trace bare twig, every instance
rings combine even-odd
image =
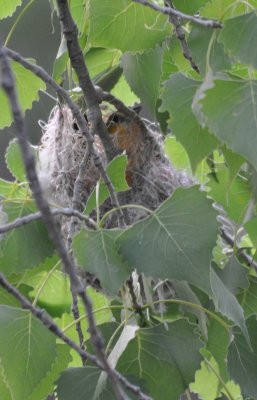
[[[169,17],[170,22],[173,24],[176,35],[178,39],[183,52],[184,57],[188,60],[192,68],[199,74],[200,72],[198,67],[195,63],[192,57],[191,52],[188,46],[186,39],[185,32],[182,26],[181,27],[180,19],[178,16],[170,14]],[[165,3],[169,8],[175,9],[171,0],[166,0]]]
[[[53,216],[62,215],[69,217],[75,217],[84,222],[88,227],[94,229],[94,230],[98,229],[96,224],[92,219],[85,215],[71,208],[54,208],[56,209],[51,209],[51,213]],[[39,211],[32,214],[27,215],[16,219],[10,223],[0,226],[0,234],[2,234],[32,222],[34,221],[42,218],[42,213],[43,212]]]
[[[57,0],[58,11],[63,33],[65,37],[70,60],[71,64],[77,75],[80,87],[81,87],[85,100],[87,108],[87,116],[89,123],[89,130],[92,137],[97,133],[100,137],[104,147],[106,155],[108,160],[112,160],[117,153],[117,151],[111,139],[108,135],[107,128],[103,120],[98,98],[93,84],[90,77],[78,39],[78,29],[72,17],[67,0]],[[123,211],[119,207],[118,197],[115,192],[112,184],[104,168],[100,170],[101,174],[108,188],[113,206],[117,207],[117,213],[119,224],[122,228],[126,225]],[[92,149],[89,147],[90,153]]]
[[[20,146],[28,179],[38,207],[42,214],[42,218],[48,230],[49,237],[53,241],[65,268],[70,277],[72,292],[78,294],[81,298],[86,310],[88,316],[89,330],[92,342],[96,352],[97,357],[88,354],[75,343],[65,336],[53,322],[49,318],[44,315],[43,311],[35,307],[5,279],[4,275],[0,273],[0,284],[20,301],[23,306],[28,309],[48,327],[49,329],[73,348],[82,356],[87,358],[106,372],[111,381],[114,390],[118,399],[127,399],[119,383],[123,383],[125,387],[137,394],[141,399],[149,399],[149,397],[143,394],[139,388],[134,386],[116,371],[111,368],[108,362],[104,352],[102,339],[97,329],[93,315],[92,305],[90,300],[86,293],[81,281],[77,275],[74,260],[67,251],[64,243],[56,228],[47,200],[44,197],[36,171],[35,162],[27,137],[24,121],[17,99],[14,80],[7,55],[7,52],[0,41],[0,53],[1,83],[2,87],[5,92],[10,103],[13,119],[16,129],[18,141]]]
[[[75,322],[76,320],[76,329],[79,340],[81,350],[85,350],[84,340],[84,336],[82,330],[80,320],[80,315],[78,307],[78,298],[76,293],[72,293],[72,300],[73,298],[72,307],[72,312],[74,319]],[[87,358],[81,355],[82,365],[85,365]]]
[[[14,84],[14,80],[4,48],[0,46],[0,57],[2,77],[2,86],[10,102],[13,117],[16,128],[18,140],[20,145],[24,161],[27,176],[33,192],[37,205],[42,213],[42,217],[46,225],[50,239],[53,241],[63,263],[65,270],[70,277],[72,292],[80,295],[88,315],[89,327],[89,331],[91,335],[91,339],[100,362],[110,379],[118,399],[124,400],[123,391],[113,371],[108,362],[104,352],[102,339],[97,329],[93,315],[91,302],[86,294],[81,281],[77,275],[73,258],[69,254],[62,239],[57,230],[47,201],[44,197],[37,175],[35,165],[35,161],[30,149],[25,128],[23,117],[18,103]]]
[[[170,7],[162,7],[160,6],[155,3],[150,3],[149,1],[145,0],[131,0],[134,2],[151,8],[155,10],[164,14],[176,16],[180,18],[206,27],[217,28],[222,28],[222,24],[218,21],[216,20],[206,19],[186,14],[183,13]]]
[[[90,129],[92,136],[97,133],[101,139],[103,143],[107,157],[110,161],[116,154],[116,150],[108,134],[106,127],[102,119],[102,116],[94,86],[90,78],[89,73],[84,58],[83,53],[80,47],[78,39],[78,30],[76,25],[72,18],[67,0],[57,0],[59,17],[64,35],[67,43],[67,47],[71,64],[77,75],[80,87],[82,90],[85,100],[87,108],[87,115],[90,125]]]
[[[81,163],[79,167],[79,170],[74,186],[72,204],[73,208],[78,211],[81,209],[81,196],[83,184],[83,177],[84,177],[90,155],[89,148],[87,148]],[[72,307],[72,311],[74,318],[76,322],[76,329],[78,336],[81,348],[84,349],[84,337],[80,320],[80,314],[78,306],[78,299],[76,293],[72,293],[73,303]],[[71,248],[72,242],[72,238],[74,234],[76,229],[77,219],[76,217],[72,217],[70,222],[67,241],[69,250]],[[82,364],[84,365],[87,359],[82,358]]]
[[[44,324],[47,328],[50,331],[59,338],[70,347],[76,351],[80,356],[89,360],[100,369],[104,370],[103,364],[101,364],[96,356],[82,349],[74,341],[64,334],[51,318],[41,309],[37,307],[30,303],[28,299],[24,296],[6,279],[2,273],[0,273],[0,285],[19,301],[19,302],[24,309],[30,310],[32,314]],[[132,384],[123,376],[114,369],[114,373],[117,378],[125,387],[136,395],[137,395],[140,400],[153,400],[150,396],[145,395],[140,389],[139,387]]]
[[[257,264],[253,259],[251,256],[244,252],[239,249],[238,250],[240,255],[245,262],[249,267],[253,267],[257,272]],[[223,240],[232,248],[234,247],[234,244],[235,242],[232,236],[227,233],[224,229],[221,229],[220,234]]]

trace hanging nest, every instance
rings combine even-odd
[[[179,171],[174,168],[164,153],[162,135],[148,126],[143,129],[135,121],[130,120],[119,112],[114,112],[106,120],[108,133],[118,153],[126,153],[128,157],[128,162],[126,170],[126,180],[131,189],[119,194],[119,203],[141,205],[154,211],[177,187],[189,187],[195,182],[183,171]],[[61,107],[57,106],[51,112],[48,123],[43,127],[43,134],[39,151],[39,176],[44,189],[50,201],[56,205],[64,207],[72,207],[72,202],[75,182],[79,172],[80,165],[87,148],[87,142],[85,137],[78,129],[74,121],[70,109],[65,105]],[[82,181],[81,196],[81,203],[84,208],[88,198],[100,177],[98,169],[94,165],[92,157],[89,157]],[[130,224],[146,216],[146,211],[139,209],[128,208],[126,212]],[[95,135],[95,146],[103,165],[108,166],[104,148],[99,137]],[[109,198],[100,208],[100,217],[113,207]],[[106,227],[111,228],[116,227],[118,223],[116,218],[112,217],[106,221]],[[95,218],[95,212],[93,211],[91,217]]]

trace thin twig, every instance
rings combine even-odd
[[[67,0],[57,0],[58,11],[63,33],[65,37],[71,65],[77,74],[78,80],[84,96],[87,108],[87,116],[89,123],[89,132],[93,138],[94,134],[98,134],[103,144],[107,158],[109,161],[113,159],[116,154],[117,156],[117,150],[108,134],[107,127],[103,121],[98,99],[95,89],[90,77],[78,39],[78,29],[71,15]],[[112,205],[117,208],[117,214],[120,227],[125,227],[125,220],[123,212],[119,207],[118,197],[115,192],[112,184],[104,168],[98,167],[101,168],[101,173],[109,191]]]
[[[97,330],[93,314],[92,304],[86,293],[81,281],[77,275],[74,260],[67,251],[64,243],[56,228],[47,200],[44,198],[43,193],[36,171],[35,162],[27,137],[23,116],[17,100],[13,75],[9,63],[7,52],[0,41],[1,85],[9,100],[16,130],[16,133],[23,157],[26,173],[39,210],[42,212],[42,218],[45,223],[50,238],[53,242],[66,270],[70,277],[72,291],[80,296],[85,307],[88,317],[89,331],[93,345],[96,351],[97,357],[88,354],[63,334],[50,319],[45,316],[43,311],[35,307],[5,279],[4,275],[0,273],[0,284],[20,301],[38,318],[54,333],[61,338],[81,355],[89,359],[106,372],[112,383],[118,399],[126,399],[120,386],[119,382],[123,383],[126,388],[134,392],[142,399],[151,399],[142,393],[139,387],[136,387],[129,382],[115,370],[110,367],[104,352],[102,338]]]
[[[72,208],[80,212],[81,206],[81,196],[83,184],[83,180],[87,166],[88,161],[90,157],[89,147],[87,148],[84,155],[79,167],[79,170],[74,186],[72,204]],[[76,329],[79,340],[80,346],[84,350],[84,337],[80,320],[80,314],[78,306],[78,299],[76,293],[72,293],[73,304],[72,305],[72,311],[74,319],[76,322]],[[67,241],[69,250],[71,250],[72,241],[72,237],[73,237],[76,230],[77,221],[77,217],[72,217],[69,225],[68,236]],[[86,359],[82,357],[82,365],[85,365]]]
[[[253,267],[257,273],[257,262],[255,262],[251,256],[244,252],[239,249],[238,250],[240,255],[245,262],[249,267]],[[235,241],[234,240],[232,236],[227,233],[224,229],[221,229],[220,234],[223,240],[232,248],[234,248]]]
[[[51,214],[54,216],[63,215],[67,217],[75,217],[84,222],[88,227],[94,229],[96,231],[97,227],[96,223],[92,219],[85,215],[71,208],[54,208],[56,209],[51,209]],[[42,213],[43,212],[39,211],[32,214],[31,214],[18,218],[11,222],[7,224],[0,226],[0,234],[2,234],[32,222],[34,221],[42,218]]]
[[[21,149],[27,176],[37,204],[42,214],[42,218],[46,225],[50,239],[53,241],[63,263],[65,271],[69,274],[71,284],[72,292],[80,295],[88,315],[89,329],[91,335],[91,339],[101,364],[104,368],[111,380],[114,389],[117,394],[117,399],[124,400],[123,392],[112,369],[109,364],[103,350],[103,344],[102,339],[97,329],[93,315],[91,302],[86,293],[81,281],[77,275],[73,258],[67,251],[64,243],[56,227],[47,201],[44,197],[36,171],[34,158],[30,148],[22,114],[18,103],[14,84],[14,80],[7,56],[2,45],[0,43],[0,57],[2,77],[2,86],[10,102],[12,112],[18,139]]]
[[[187,43],[184,29],[181,25],[180,19],[178,16],[169,14],[169,19],[172,24],[173,24],[176,35],[182,49],[184,57],[188,60],[192,68],[199,74],[200,72],[198,67],[194,61],[192,57],[191,52]],[[166,0],[165,3],[169,8],[175,9],[171,0]]]
[[[151,3],[146,0],[131,0],[135,3],[138,3],[145,6],[149,7],[155,10],[164,14],[176,16],[182,19],[193,22],[199,25],[206,26],[204,27],[218,28],[222,28],[222,24],[219,21],[215,20],[207,19],[190,15],[186,14],[183,13],[170,7],[162,7],[158,5],[155,3]]]
[[[82,331],[80,319],[80,315],[78,307],[78,298],[76,293],[72,293],[72,300],[73,298],[72,307],[72,312],[74,319],[75,322],[76,320],[76,329],[79,340],[81,350],[85,350],[84,340],[84,336]],[[87,358],[81,355],[82,365],[85,365]]]
[[[62,332],[62,331],[48,315],[41,309],[37,307],[30,303],[28,299],[17,290],[5,277],[1,272],[0,275],[0,285],[19,301],[19,302],[24,309],[30,310],[33,315],[42,322],[44,326],[56,336],[59,338],[70,347],[76,351],[81,357],[86,358],[99,368],[99,369],[104,370],[104,368],[96,356],[86,351],[81,349],[76,343]],[[114,369],[114,373],[119,381],[129,390],[136,395],[137,395],[140,400],[153,400],[150,396],[144,394],[139,387],[130,383],[125,377],[115,370]]]

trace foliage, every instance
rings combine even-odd
[[[95,219],[96,229],[84,228],[72,238],[72,252],[84,278],[91,274],[98,285],[88,290],[93,306],[94,320],[104,339],[106,354],[111,365],[155,400],[176,400],[184,393],[196,393],[203,400],[247,398],[257,399],[256,371],[257,367],[256,317],[257,313],[257,266],[255,254],[257,247],[256,223],[257,119],[257,1],[210,0],[170,1],[182,13],[219,20],[223,27],[216,29],[178,18],[186,39],[178,39],[172,18],[135,1],[129,0],[70,0],[69,5],[78,29],[79,40],[92,82],[120,97],[124,104],[132,106],[136,98],[140,100],[151,119],[158,123],[162,130],[166,154],[176,168],[185,170],[195,184],[189,188],[178,188],[156,210],[148,210],[143,204],[135,206],[142,211],[144,218],[124,228],[106,229],[103,224],[116,210],[111,210],[101,218],[99,208],[108,202],[109,191],[102,177],[90,194],[83,214]],[[54,391],[58,400],[115,399],[115,391],[104,373],[88,360],[82,367],[80,357],[48,329],[10,294],[0,287],[0,386],[1,400],[44,400]],[[68,279],[63,272],[60,260],[41,218],[0,234],[0,270],[20,293],[51,316],[59,328],[80,346],[71,309],[72,301]],[[13,181],[0,180],[0,226],[32,215],[38,210],[26,174],[18,142],[11,138],[5,157],[6,165],[13,177]],[[46,89],[43,80],[13,60],[11,66],[15,77],[18,99],[23,112],[39,100],[38,92]],[[105,167],[118,198],[130,188],[126,173],[127,155],[120,154]],[[68,76],[74,88],[78,86],[78,78],[71,69],[66,44],[63,38],[52,69],[55,81],[60,83]],[[13,24],[23,21],[16,16],[24,11],[26,1],[0,0],[0,18],[13,18]],[[0,87],[0,128],[10,126],[13,120],[5,91]],[[81,301],[78,306],[86,349],[91,351],[90,334],[92,330]],[[188,50],[199,70],[198,74],[185,56]],[[70,94],[80,103],[82,92],[70,90]],[[127,398],[135,399],[137,395],[125,388]],[[57,1],[51,0],[52,11],[57,11]],[[37,160],[37,149],[31,146],[32,151]],[[154,4],[163,6],[163,2],[155,0]],[[50,198],[51,206],[55,208],[54,199]]]

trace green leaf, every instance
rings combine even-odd
[[[225,70],[230,68],[230,62],[229,58],[225,53],[222,44],[217,41],[217,32],[211,28],[207,28],[199,25],[194,25],[191,31],[189,36],[188,43],[193,59],[199,68],[202,75],[205,75],[206,71],[209,67],[214,72]]]
[[[162,70],[162,59],[163,51],[161,47],[157,46],[156,48],[147,52],[140,54],[136,54],[126,53],[122,58],[122,64],[125,77],[133,91],[138,96],[153,118],[156,118],[156,105],[159,94],[159,89]]]
[[[229,170],[229,179],[231,183],[233,179],[234,179],[243,163],[245,162],[244,158],[237,154],[232,152],[232,151],[225,146],[222,146],[222,150],[227,166]]]
[[[233,330],[233,339],[229,347],[228,356],[228,369],[231,377],[234,381],[240,385],[243,394],[247,397],[257,398],[257,382],[256,378],[257,360],[257,334],[256,336],[257,325],[256,316],[251,316],[247,321],[247,328],[249,333],[253,351],[251,351],[240,331],[235,327]]]
[[[66,345],[61,344],[57,344],[56,349],[57,355],[55,360],[51,367],[51,369],[47,375],[34,390],[33,394],[29,398],[28,400],[40,400],[44,399],[51,393],[55,392],[55,382],[59,377],[62,371],[66,369],[71,359],[70,352],[70,347]]]
[[[16,8],[22,4],[22,0],[0,0],[0,19],[10,16],[15,12]]]
[[[31,108],[34,101],[39,99],[38,95],[38,91],[46,88],[44,82],[36,76],[30,71],[25,68],[19,64],[15,62],[11,62],[12,70],[15,78],[16,84],[16,88],[18,95],[18,99],[22,110],[24,111]],[[11,110],[9,104],[9,102],[3,90],[0,87],[0,102],[1,106],[0,113],[0,129],[11,125],[13,119],[12,118]]]
[[[112,319],[112,315],[110,307],[110,301],[104,294],[100,292],[96,292],[93,288],[87,286],[87,293],[92,303],[93,310],[96,326],[106,323],[110,322]],[[77,342],[78,338],[76,327],[74,320],[74,317],[70,309],[70,314],[66,313],[62,314],[61,318],[55,318],[55,321],[58,325],[73,341]],[[78,307],[81,318],[81,326],[85,341],[89,340],[90,336],[88,330],[89,328],[87,318],[85,311],[84,305],[79,298]],[[76,362],[78,359],[78,363],[73,363],[73,365],[81,365],[81,360],[77,353],[71,350],[73,358]]]
[[[255,248],[257,249],[257,218],[254,218],[248,221],[244,224],[244,227],[250,238]]]
[[[121,58],[121,53],[119,50],[99,48],[92,48],[85,54],[85,59],[91,78],[94,78],[101,73],[106,70],[110,69],[119,64],[120,56]]]
[[[213,294],[213,298],[216,310],[226,317],[231,320],[240,328],[246,339],[249,345],[249,337],[246,326],[245,321],[243,310],[236,298],[228,288],[224,284],[217,274],[213,268],[211,268],[211,283]]]
[[[204,193],[199,191],[198,187],[193,187],[189,189],[177,189],[172,196],[161,205],[158,210],[153,213],[148,217],[121,233],[117,238],[117,243],[124,258],[140,273],[156,278],[184,280],[200,288],[208,294],[210,294],[210,262],[212,258],[212,250],[215,245],[218,226],[216,219],[216,213]]]
[[[95,367],[85,366],[86,367],[75,368],[69,369],[63,372],[60,378],[57,382],[57,392],[59,400],[81,400],[85,399],[92,400],[90,399],[109,400],[116,400],[116,396],[113,392],[113,390],[110,386],[104,389],[100,396],[96,395],[96,390],[97,386],[101,373],[100,369]],[[129,398],[134,399],[129,392]]]
[[[47,257],[53,254],[54,250],[53,244],[48,237],[48,234],[44,224],[40,220],[29,223],[7,233],[1,241],[0,244],[0,266],[1,271],[8,275],[15,272],[20,273],[26,270],[34,267],[43,261]],[[6,203],[2,209],[8,214],[8,221],[11,222],[17,218],[36,212],[35,207],[31,199],[27,198],[24,202],[14,203]]]
[[[210,359],[206,359],[201,362],[201,369],[196,372],[195,377],[195,382],[190,385],[190,392],[197,393],[200,399],[209,400],[213,400],[219,397],[220,392],[218,375],[219,371],[218,365],[213,357],[207,357]],[[216,374],[212,371],[215,370]],[[205,359],[207,356],[205,354]]]
[[[86,4],[85,0],[71,0],[70,3],[70,10],[75,23],[76,23],[79,33],[80,33],[85,29],[83,29],[88,20],[87,10],[86,8]]]
[[[257,313],[257,279],[253,277],[251,277],[250,281],[250,285],[248,289],[246,290],[241,291],[241,293],[237,296],[240,303],[244,310],[245,314],[247,318],[252,315],[256,315]]]
[[[247,278],[248,271],[238,260],[234,254],[232,254],[232,255],[229,259],[226,265],[223,269],[218,268],[215,270],[217,274],[222,281],[223,283],[232,294],[236,295],[238,291],[238,287],[239,288],[247,289],[249,286],[249,282]]]
[[[14,307],[19,307],[20,303],[10,294],[4,289],[1,286],[0,291],[0,304],[3,304],[8,305]]]
[[[64,312],[69,312],[72,304],[72,299],[70,291],[70,284],[67,275],[66,275],[59,271],[55,271],[51,274],[47,271],[43,271],[35,275],[26,279],[26,284],[34,288],[29,294],[33,299],[40,293],[39,297],[37,298],[37,302],[40,307],[46,309],[52,315],[56,316],[60,316]]]
[[[127,155],[119,155],[113,159],[108,165],[106,171],[113,185],[116,192],[121,192],[130,189],[126,181],[125,176],[125,172],[127,164]],[[96,188],[92,191],[88,199],[86,207],[84,211],[85,214],[90,214],[92,210],[97,207],[96,196],[98,196],[98,205],[100,206],[109,196],[109,192],[107,188],[102,179],[100,179],[99,190],[97,195]]]
[[[219,373],[223,380],[226,382],[229,378],[227,370],[226,358],[227,356],[229,341],[229,332],[221,326],[219,322],[212,318],[209,323],[208,332],[208,340],[206,345],[206,349],[211,353],[218,365],[219,369]]]
[[[219,143],[216,138],[209,133],[207,129],[202,129],[194,115],[191,108],[193,99],[196,91],[200,85],[200,82],[186,77],[178,73],[173,75],[164,85],[164,91],[161,97],[163,102],[160,110],[169,112],[171,116],[169,124],[178,141],[184,146],[188,154],[193,172],[199,163],[218,146]]]
[[[19,145],[17,139],[14,139],[14,140],[10,142],[6,152],[5,158],[7,167],[14,177],[21,182],[23,182],[27,180],[24,165],[23,159]],[[34,146],[30,146],[31,149],[34,155],[36,154],[36,151]]]
[[[205,117],[204,121],[213,133],[233,151],[244,157],[257,169],[256,149],[257,143],[257,89],[257,81],[251,80],[244,81],[238,80],[213,80],[211,87],[206,89],[204,98],[200,99],[201,111]]]
[[[12,400],[22,400],[27,399],[29,400],[35,389],[46,376],[51,369],[57,355],[57,351],[54,336],[39,320],[32,316],[30,312],[24,310],[2,305],[0,307],[0,343],[1,365],[5,383],[11,393]],[[17,367],[14,369],[14,360]]]
[[[111,91],[111,92],[115,97],[120,98],[121,98],[123,103],[127,106],[132,106],[136,103],[140,102],[139,98],[136,96],[129,86],[124,76],[122,75],[117,83]]]
[[[239,176],[238,176],[230,183],[229,173],[225,169],[216,174],[218,181],[211,175],[208,175],[210,179],[207,186],[211,188],[209,194],[213,199],[213,200],[223,206],[229,218],[233,219],[237,223],[243,223],[244,216],[251,198],[251,194],[248,181]]]
[[[30,191],[25,185],[21,185],[20,183],[16,182],[11,182],[1,179],[0,180],[0,197],[2,197],[6,199],[27,199],[29,195]]]
[[[242,63],[257,68],[257,51],[256,46],[252,45],[257,41],[257,18],[256,11],[250,13],[226,20],[220,36],[220,40],[224,45],[227,52],[233,56]]]
[[[131,270],[125,261],[120,255],[114,241],[117,235],[116,231],[107,230],[93,231],[89,231],[83,230],[73,238],[73,251],[79,265],[84,269],[95,275],[99,278],[102,287],[108,292],[115,295],[127,278],[129,277]]]
[[[207,1],[203,0],[190,0],[192,1],[184,0],[173,0],[173,5],[180,11],[187,14],[195,14],[199,9]]]
[[[128,346],[119,361],[117,367],[119,371],[128,375],[140,376],[149,392],[152,397],[157,400],[177,400],[182,393],[188,388],[188,386],[194,379],[195,372],[199,367],[201,359],[199,351],[202,345],[197,334],[195,334],[195,325],[190,325],[186,319],[181,319],[166,325],[160,325],[150,328],[140,329],[136,334],[136,338],[129,342]]]
[[[222,20],[238,15],[247,13],[253,10],[252,9],[257,7],[257,0],[249,0],[246,2],[238,2],[234,0],[212,0],[205,2],[205,6],[201,8],[200,13],[201,11],[201,16],[208,18],[212,18]]]
[[[89,38],[91,45],[96,47],[115,48],[119,49],[124,52],[129,51],[135,52],[138,51],[145,51],[155,47],[157,44],[162,42],[171,31],[171,27],[168,21],[168,17],[157,13],[149,8],[142,5],[133,3],[128,0],[110,0],[106,3],[101,0],[90,0],[90,29]]]
[[[167,136],[165,139],[164,144],[164,149],[166,154],[169,158],[175,168],[182,169],[186,169],[191,170],[189,161],[188,156],[183,146],[177,141],[176,141],[175,137],[171,136]]]

